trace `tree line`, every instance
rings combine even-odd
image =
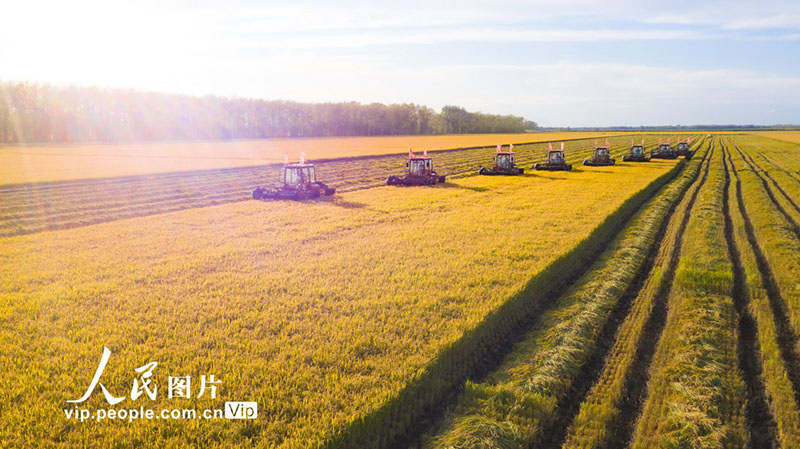
[[[408,135],[475,133],[517,133],[536,127],[535,123],[518,116],[470,112],[459,106],[446,106],[439,112],[424,106],[413,104],[362,104],[355,102],[329,103],[300,103],[291,101],[183,95],[90,87],[65,87],[25,82],[0,82],[0,143],[48,142],[115,142],[173,140],[201,140],[300,137]]]

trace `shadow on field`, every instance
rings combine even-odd
[[[440,185],[443,187],[450,188],[463,189],[472,191],[477,192],[486,192],[492,189],[485,187],[473,187],[456,184],[450,182],[446,182]]]
[[[358,209],[363,208],[367,205],[365,203],[353,202],[344,200],[339,197],[332,196],[327,198],[321,199],[320,202],[325,202],[335,206],[341,207],[347,209]]]
[[[542,180],[551,181],[556,181],[567,180],[572,179],[568,175],[571,173],[576,172],[576,170],[572,169],[574,170],[568,172],[566,171],[557,171],[543,172],[548,174],[558,175],[562,174],[568,176],[546,176],[538,175],[537,177]]]

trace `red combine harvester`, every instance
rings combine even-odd
[[[688,148],[691,142],[691,138],[687,138],[686,142],[680,141],[676,144],[675,153],[679,156],[684,156],[688,160],[693,156],[694,152]]]
[[[583,165],[588,166],[610,166],[615,165],[615,159],[610,157],[610,146],[608,141],[606,138],[605,146],[598,146],[598,140],[595,141],[595,149],[591,159],[586,159],[583,161]]]
[[[677,155],[672,148],[670,142],[668,138],[666,144],[662,143],[661,139],[659,139],[658,145],[655,149],[651,150],[651,159],[676,159]]]
[[[571,164],[566,163],[564,152],[564,142],[561,142],[561,150],[554,150],[551,143],[549,143],[548,156],[547,162],[543,163],[536,163],[534,166],[534,170],[560,171],[558,170],[569,171],[573,168]]]
[[[264,199],[287,199],[302,200],[302,199],[333,195],[335,192],[335,188],[330,188],[325,184],[316,180],[316,174],[314,164],[304,162],[304,154],[301,154],[300,162],[296,164],[288,164],[288,156],[286,156],[285,163],[281,170],[281,177],[282,185],[278,187],[264,187],[260,186],[253,190],[252,197],[257,200]]]
[[[524,169],[518,167],[515,162],[515,156],[513,152],[513,144],[509,144],[509,152],[502,152],[502,145],[498,145],[495,160],[495,165],[491,170],[481,166],[477,174],[484,175],[519,175],[524,174]]]
[[[427,152],[425,149],[422,157],[416,156],[409,147],[409,158],[406,164],[406,174],[402,176],[391,175],[386,181],[387,185],[410,186],[433,185],[445,182],[445,176],[437,174],[433,169],[432,158],[427,156]]]
[[[644,148],[644,139],[643,137],[640,145],[634,145],[632,138],[631,142],[631,146],[629,154],[623,155],[622,160],[625,162],[649,162],[650,157],[646,155]]]

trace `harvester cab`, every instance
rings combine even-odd
[[[411,174],[422,177],[422,176],[426,176],[433,172],[432,163],[432,159],[427,157],[424,158],[417,157],[409,159],[406,165],[408,174]]]
[[[562,141],[560,150],[554,150],[551,143],[549,143],[547,159],[547,162],[543,163],[537,163],[533,166],[535,170],[541,170],[556,171],[560,170],[569,171],[572,169],[572,165],[567,163],[566,162],[564,150],[564,144]]]
[[[608,166],[615,165],[615,159],[611,158],[610,153],[610,146],[608,141],[606,138],[605,146],[598,146],[598,142],[595,140],[595,148],[591,159],[586,159],[583,161],[583,165],[588,166]]]
[[[679,156],[683,156],[687,159],[691,159],[694,153],[690,149],[689,145],[691,142],[691,138],[687,138],[686,142],[679,141],[676,146],[675,153]]]
[[[515,162],[515,155],[513,152],[513,144],[511,144],[507,152],[502,151],[502,146],[498,144],[496,154],[494,159],[495,165],[491,170],[484,167],[481,167],[478,172],[481,175],[519,175],[524,173],[524,169],[518,167]]]
[[[280,176],[281,186],[271,188],[260,186],[253,190],[252,195],[253,199],[292,199],[299,200],[311,197],[313,198],[332,195],[336,192],[334,188],[330,188],[324,183],[317,181],[316,174],[315,165],[304,161],[304,155],[301,155],[301,159],[299,163],[289,164],[287,155],[286,161],[281,169]]]
[[[676,152],[672,149],[669,138],[666,143],[662,143],[661,139],[659,139],[658,145],[655,149],[651,150],[651,158],[664,159],[673,159],[677,158]]]
[[[406,164],[406,174],[402,176],[391,175],[386,181],[387,185],[415,186],[422,185],[432,185],[445,182],[445,176],[436,173],[433,167],[432,158],[427,156],[426,149],[422,157],[414,155],[413,151],[409,148],[409,158]]]
[[[634,144],[632,138],[629,154],[623,155],[622,160],[626,162],[630,161],[635,162],[647,162],[651,159],[646,155],[644,147],[644,140],[643,138],[641,144]]]

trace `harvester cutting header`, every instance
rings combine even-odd
[[[598,146],[598,140],[595,140],[595,148],[591,159],[586,159],[583,161],[583,165],[588,166],[608,166],[615,165],[615,159],[610,157],[610,145],[607,138],[604,146]]]
[[[683,156],[687,159],[691,159],[694,153],[694,152],[689,149],[689,145],[691,142],[691,138],[687,138],[686,142],[679,141],[676,146],[675,153],[679,156]]]
[[[649,162],[650,158],[646,154],[644,148],[645,140],[643,137],[640,144],[635,146],[633,139],[631,139],[631,146],[629,154],[623,155],[622,160],[625,162]]]
[[[565,146],[564,142],[561,142],[561,146],[560,150],[553,150],[552,143],[548,143],[548,147],[547,162],[543,163],[537,163],[533,166],[535,170],[557,171],[561,170],[565,171],[569,171],[573,168],[571,164],[566,163],[564,150]]]
[[[323,195],[327,196],[335,194],[335,189],[331,188],[316,179],[315,165],[305,161],[305,153],[301,153],[299,163],[291,164],[288,161],[288,155],[285,155],[285,161],[280,174],[280,179],[283,184],[278,187],[266,187],[260,186],[255,188],[252,193],[253,199],[289,199],[300,200],[308,198],[315,198]]]
[[[409,148],[408,160],[406,164],[406,172],[404,176],[391,175],[386,181],[387,185],[410,186],[432,185],[445,182],[445,176],[437,174],[433,168],[432,158],[427,155],[427,150],[423,149],[423,156],[416,156],[411,148]]]
[[[495,164],[491,170],[481,166],[478,172],[481,175],[520,175],[524,173],[524,169],[518,167],[515,162],[515,155],[513,151],[514,145],[510,143],[508,152],[502,151],[502,145],[498,144],[494,160]]]
[[[667,139],[666,143],[662,143],[662,139],[659,137],[658,145],[655,149],[651,150],[651,159],[676,159],[678,155],[676,153],[671,146],[671,139]]]

